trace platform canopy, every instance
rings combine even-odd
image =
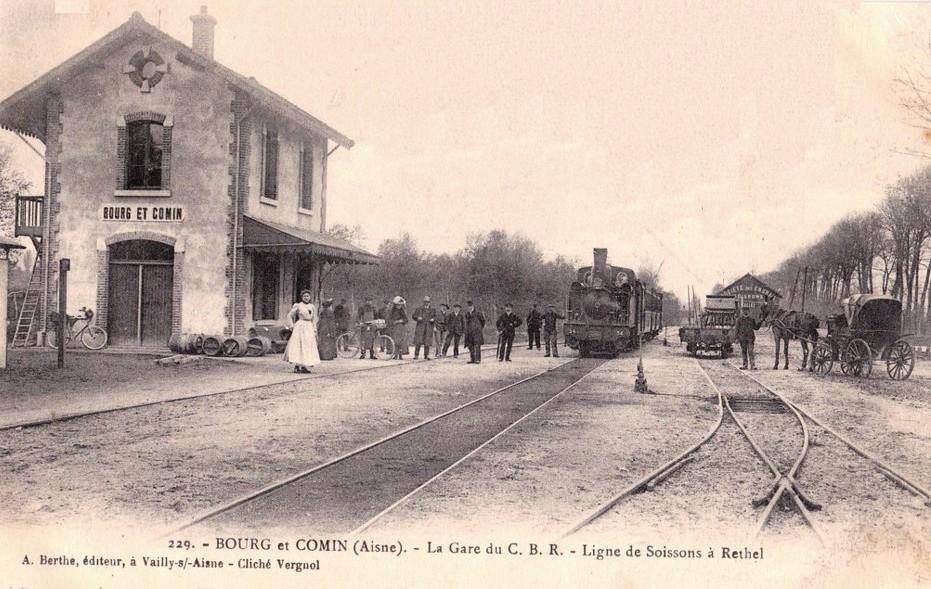
[[[255,251],[304,254],[318,256],[332,263],[369,264],[379,264],[379,257],[349,242],[316,231],[276,223],[244,215],[243,220],[243,249]]]

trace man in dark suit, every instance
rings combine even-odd
[[[552,346],[552,356],[559,357],[557,346],[557,319],[565,319],[564,315],[556,312],[554,304],[549,304],[546,312],[543,317],[544,327],[545,357],[550,357],[551,353],[551,344]]]
[[[422,345],[424,349],[424,360],[430,360],[429,354],[430,344],[433,334],[436,316],[436,311],[431,305],[431,300],[429,296],[424,296],[422,306],[415,310],[411,317],[416,323],[414,339],[415,350],[414,355],[415,360],[419,358],[420,349]]]
[[[543,316],[537,308],[538,304],[534,303],[531,310],[528,314],[527,319],[528,343],[528,350],[532,350],[535,342],[537,350],[541,349],[540,331],[543,323]]]
[[[511,361],[510,355],[515,335],[516,328],[522,324],[522,320],[512,312],[512,305],[508,302],[505,306],[505,311],[498,318],[496,322],[496,327],[499,334],[498,361]]]
[[[481,311],[476,309],[472,301],[467,301],[467,311],[464,318],[465,328],[465,345],[469,348],[470,354],[470,359],[469,363],[476,364],[481,362],[481,347],[484,343],[483,330],[485,323],[485,316]]]
[[[443,356],[446,357],[451,341],[453,344],[453,357],[458,359],[460,337],[464,334],[465,330],[464,316],[461,312],[461,305],[454,303],[452,313],[447,316],[446,324],[447,332],[443,349]]]

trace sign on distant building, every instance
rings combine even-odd
[[[781,294],[770,287],[760,280],[749,273],[748,273],[714,294],[718,295],[736,296],[740,310],[749,309],[751,314],[754,318],[759,319],[759,310],[766,298],[781,299]]]

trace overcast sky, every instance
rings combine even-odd
[[[765,272],[849,211],[870,210],[883,196],[884,186],[925,163],[894,150],[917,145],[921,134],[906,123],[891,80],[906,66],[931,71],[931,3],[829,1],[637,2],[431,2],[330,0],[261,2],[208,0],[209,11],[218,19],[215,56],[220,62],[267,85],[357,141],[352,151],[338,150],[329,165],[328,222],[362,226],[372,249],[383,239],[408,230],[425,250],[448,253],[463,247],[467,233],[503,227],[535,239],[549,257],[559,254],[590,261],[592,247],[607,247],[613,264],[663,263],[661,283],[683,296],[689,283],[700,293],[749,271]],[[125,21],[134,10],[186,44],[191,40],[190,20],[202,0],[58,0],[59,9],[86,13],[43,18],[40,10],[22,11],[25,0],[0,0],[0,95],[7,96]],[[38,158],[20,146],[17,159],[42,183]],[[1,140],[14,145],[20,142],[5,131]]]

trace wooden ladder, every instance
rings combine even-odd
[[[42,292],[41,251],[38,249],[30,280],[17,321],[11,347],[25,347],[36,342],[34,331],[35,319],[40,305]]]

